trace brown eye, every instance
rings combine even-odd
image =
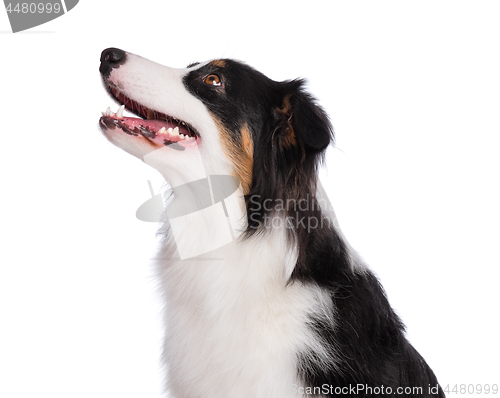
[[[221,86],[222,82],[219,76],[214,74],[210,74],[212,75],[208,75],[204,80],[205,83],[210,85],[217,86]]]

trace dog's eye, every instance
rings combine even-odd
[[[204,80],[205,83],[211,85],[215,86],[219,86],[223,83],[222,82],[219,76],[214,74],[210,74],[212,75],[208,75]]]

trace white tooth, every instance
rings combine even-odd
[[[117,112],[116,111],[116,116],[118,119],[122,119],[123,117],[123,113],[125,106],[126,105],[121,105]]]
[[[157,132],[160,134],[164,134],[166,132],[166,128],[164,127],[163,127]]]
[[[173,130],[173,135],[175,136],[179,136],[179,128],[177,127],[176,126]]]
[[[107,116],[111,116],[111,111],[109,106],[106,111],[106,114]]]
[[[168,134],[171,135],[175,135],[173,133],[173,129],[171,128],[170,127],[167,131]]]
[[[102,116],[106,116],[106,113],[105,112],[101,112],[102,114]]]
[[[183,139],[186,137],[182,134],[179,134],[179,136],[182,140]]]

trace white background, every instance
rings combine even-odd
[[[245,5],[232,1],[81,1],[69,14],[23,33],[11,34],[5,11],[0,10],[1,213],[0,290],[0,397],[101,398],[160,397],[162,387],[160,306],[150,260],[156,251],[155,226],[135,219],[135,210],[149,197],[148,178],[159,191],[162,179],[150,168],[107,142],[98,129],[98,119],[107,106],[116,107],[103,90],[98,71],[100,51],[112,45],[174,67],[184,67],[190,62],[222,57],[242,59],[275,80],[307,77],[310,89],[330,115],[336,130],[337,148],[328,151],[327,170],[321,176],[346,234],[383,282],[391,302],[408,327],[408,337],[433,368],[442,385],[499,383],[499,255],[500,33],[500,4],[495,1],[418,1],[328,1],[253,1]]]

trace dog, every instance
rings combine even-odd
[[[108,108],[98,123],[109,141],[160,171],[172,189],[166,211],[165,226],[161,228],[162,246],[156,260],[158,278],[165,303],[166,332],[163,357],[167,368],[167,390],[170,396],[180,398],[221,398],[262,397],[266,398],[352,396],[445,397],[435,375],[424,360],[406,339],[404,325],[392,309],[378,280],[343,236],[327,197],[318,180],[318,167],[323,162],[325,150],[334,140],[334,132],[326,113],[306,91],[304,80],[274,81],[244,63],[229,58],[190,64],[186,69],[173,69],[116,48],[102,51],[99,68],[105,88],[120,106],[116,114]],[[124,116],[124,108],[134,116]]]

